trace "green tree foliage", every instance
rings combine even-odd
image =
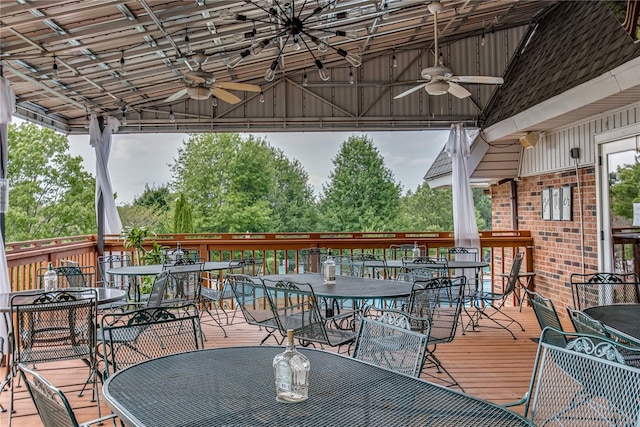
[[[324,229],[331,231],[384,231],[393,229],[399,205],[401,189],[394,179],[393,173],[384,164],[384,160],[371,140],[366,135],[361,136],[351,136],[342,144],[339,152],[333,160],[334,169],[330,172],[328,185],[323,187],[323,199],[320,206],[321,220]]]
[[[174,215],[173,222],[174,220],[173,233],[191,233],[195,232],[193,224],[191,209],[183,193],[180,193],[180,195],[176,202],[174,211]]]
[[[640,159],[637,158],[635,163],[618,167],[615,173],[610,189],[610,194],[611,206],[613,214],[619,216],[630,219],[633,218],[633,203],[640,203]]]
[[[273,149],[275,180],[275,189],[270,192],[270,201],[276,223],[273,231],[286,232],[300,232],[315,231],[318,219],[317,208],[312,188],[308,181],[308,175],[298,160],[289,160],[280,149]]]
[[[151,207],[155,210],[164,211],[169,211],[169,203],[168,201],[171,195],[168,185],[155,186],[151,187],[146,183],[144,191],[140,196],[135,197],[133,203],[135,205]]]
[[[417,187],[415,193],[409,192],[401,199],[401,206],[398,212],[396,229],[400,231],[453,231],[453,217],[452,190],[449,188],[440,188],[432,189],[425,183]]]
[[[486,195],[483,188],[473,188],[472,190],[475,209],[476,211],[476,216],[478,231],[491,230],[492,226],[492,205],[491,198]]]
[[[293,163],[289,165],[265,140],[251,136],[244,139],[237,134],[192,134],[179,150],[178,157],[171,166],[174,178],[172,185],[176,191],[184,193],[191,203],[195,231],[200,232],[264,232],[302,227],[308,225],[294,217],[283,218],[290,213],[283,205],[283,197],[288,197],[287,201],[292,207],[300,206],[303,213],[307,210],[308,196],[304,190],[307,183],[300,185],[306,178],[301,167]],[[294,187],[301,191],[293,191]]]
[[[86,234],[97,232],[94,202],[95,186],[95,179],[81,167],[82,157],[74,157],[69,154],[69,144],[66,136],[30,123],[25,122],[18,125],[10,124],[8,128],[8,162],[7,175],[10,191],[10,202],[9,211],[6,215],[6,241],[17,241]]]
[[[143,227],[155,230],[159,233],[171,233],[173,229],[173,222],[171,212],[171,206],[174,202],[171,199],[171,194],[168,185],[155,186],[151,187],[146,183],[144,191],[141,195],[135,197],[133,203],[120,206],[118,208],[122,224],[126,226]]]

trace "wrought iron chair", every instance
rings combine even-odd
[[[581,311],[575,310],[570,307],[566,307],[567,312],[574,328],[576,332],[604,338],[611,338],[604,325],[599,321],[593,318]]]
[[[23,364],[18,364],[18,369],[22,378],[33,401],[44,426],[51,427],[60,427],[64,426],[81,427],[89,426],[94,424],[101,425],[106,420],[115,418],[115,414],[111,414],[83,423],[79,423],[71,406],[65,394],[58,388],[52,385],[44,378],[39,374],[34,371],[29,369]]]
[[[463,275],[459,277],[438,277],[426,280],[414,280],[411,295],[407,311],[411,316],[429,319],[429,325],[419,322],[412,324],[414,330],[424,332],[424,326],[430,326],[427,343],[425,365],[427,361],[433,364],[439,373],[444,372],[450,379],[443,381],[449,386],[455,386],[464,391],[462,387],[446,369],[435,355],[437,345],[451,342],[455,337],[460,315],[464,302],[464,292],[466,285],[466,279]],[[424,373],[434,378],[441,378],[428,373]]]
[[[578,310],[583,310],[590,307],[602,305],[609,305],[617,303],[640,303],[640,279],[638,275],[634,273],[615,273],[599,272],[591,274],[581,274],[575,273],[570,276],[574,306]]]
[[[355,274],[361,277],[369,276],[367,277],[382,279],[391,278],[385,257],[383,256],[370,253],[357,253],[352,256],[353,265],[356,269]]]
[[[204,323],[202,318],[206,312],[216,325],[221,328],[226,339],[227,334],[222,324],[220,315],[218,309],[224,313],[226,320],[226,324],[229,324],[229,316],[225,309],[225,301],[229,301],[229,307],[234,297],[232,290],[227,286],[227,282],[222,282],[221,288],[217,275],[215,277],[209,272],[203,272],[202,285],[200,291],[200,308],[201,322]]]
[[[188,302],[199,303],[200,299],[200,292],[202,285],[202,278],[204,262],[194,262],[188,259],[183,259],[183,262],[176,262],[171,265],[163,264],[163,271],[168,272],[170,278],[166,290],[166,297],[162,304],[181,304]]]
[[[388,249],[388,259],[401,259],[405,257],[410,257],[414,256],[414,249],[417,248],[418,252],[418,256],[428,256],[428,250],[426,245],[410,244],[391,244]]]
[[[97,401],[98,411],[100,417],[100,395],[98,391],[97,359],[96,355],[97,293],[94,289],[64,289],[66,290],[31,294],[14,295],[11,299],[13,342],[13,354],[9,409],[10,417],[13,410],[14,384],[18,374],[16,369],[18,364],[35,364],[71,360],[84,360],[89,368],[89,375],[78,396],[82,396],[87,385],[92,382],[92,401]]]
[[[57,274],[58,280],[58,289],[94,287],[96,281],[96,271],[94,266],[81,266],[73,264],[66,264],[54,268]],[[48,268],[40,267],[36,273],[39,280],[40,288],[44,290],[44,275]]]
[[[340,254],[338,255],[331,255],[336,264],[336,275],[345,276],[360,276],[360,268],[354,264],[354,258],[352,255],[344,254],[345,255]],[[320,261],[320,273],[324,275],[324,264],[327,259],[328,255],[322,255]]]
[[[263,280],[264,288],[268,294],[274,316],[277,320],[277,327],[283,339],[287,334],[287,329],[293,329],[295,336],[304,347],[313,344],[326,345],[339,348],[344,345],[350,345],[356,338],[355,328],[350,326],[346,327],[341,325],[342,320],[349,323],[355,321],[354,313],[327,318],[322,316],[319,303],[310,285],[302,283],[296,283],[289,281],[275,281]]]
[[[418,257],[402,257],[402,263],[403,267],[401,272],[414,276],[418,276],[422,278],[431,278],[441,276],[448,276],[448,262],[447,258],[424,256]]]
[[[101,323],[101,337],[105,366],[103,374],[105,378],[117,371],[133,364],[149,359],[203,348],[203,341],[198,310],[194,304],[186,304],[181,306],[161,307],[151,307],[120,313],[109,313],[102,316]]]
[[[239,307],[247,323],[253,325],[266,329],[267,334],[260,342],[261,345],[270,337],[274,338],[278,344],[282,344],[282,339],[279,339],[274,333],[279,330],[279,323],[273,311],[270,297],[265,288],[264,284],[260,278],[255,278],[247,275],[235,274],[227,274],[226,281],[234,295],[237,307]]]
[[[382,310],[380,316],[376,319],[365,316],[362,317],[352,357],[356,359],[374,364],[385,368],[419,378],[427,351],[427,344],[429,337],[429,320],[425,318],[417,318],[405,312],[393,310]],[[424,325],[421,331],[416,331],[412,328],[417,323]]]
[[[300,273],[321,273],[322,257],[327,255],[327,248],[313,247],[305,249],[300,249],[299,254],[298,269]]]
[[[232,259],[229,261],[228,272],[234,274],[242,274],[252,276],[258,276],[263,274],[264,264],[264,260],[265,259],[251,256],[247,256],[242,258]]]
[[[484,318],[494,323],[495,327],[503,329],[510,333],[514,340],[516,337],[509,328],[511,325],[516,324],[524,331],[522,324],[502,310],[509,296],[514,292],[524,255],[522,252],[518,252],[514,257],[509,275],[503,287],[503,292],[498,292],[479,290],[470,295],[475,312],[470,318],[469,323],[474,330],[478,327],[480,319]],[[464,334],[466,327],[462,329]],[[487,310],[492,310],[491,314]]]
[[[567,344],[566,335],[562,334],[555,334],[554,330],[565,332],[559,318],[558,314],[552,301],[537,293],[525,289],[526,294],[528,297],[539,324],[541,331],[548,327],[552,328],[545,334],[545,338],[552,344],[560,346],[563,346]]]
[[[443,258],[452,259],[457,259],[457,255],[461,255],[463,260],[478,261],[479,259],[479,248],[474,247],[453,246],[455,247],[440,247],[438,251],[438,256]]]
[[[639,350],[608,339],[585,334],[570,333],[544,328],[539,341],[536,359],[528,392],[522,400],[505,406],[524,405],[524,415],[537,425],[614,426],[636,426],[640,420],[640,368],[628,365],[621,354],[630,352],[637,355]],[[544,336],[549,333],[566,336],[567,346],[557,346]]]
[[[198,249],[194,248],[184,248],[179,244],[174,248],[166,248],[162,250],[163,259],[163,263],[170,264],[195,262],[199,262],[199,254]]]
[[[126,267],[131,265],[131,260],[129,255],[112,254],[108,255],[99,256],[97,261],[98,273],[98,277],[96,283],[98,287],[112,288],[125,290],[132,301],[135,297],[131,295],[136,290],[132,287],[136,285],[129,276],[121,275],[113,275],[108,273],[110,268]],[[125,300],[97,306],[99,311],[122,308],[128,304]]]

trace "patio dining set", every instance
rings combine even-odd
[[[205,262],[192,255],[168,259],[161,265],[133,266],[121,255],[102,259],[98,283],[0,295],[0,307],[10,332],[10,370],[0,392],[8,388],[11,395],[8,413],[11,426],[15,382],[23,380],[45,425],[54,425],[61,419],[78,424],[65,393],[32,368],[45,363],[76,359],[86,361],[89,371],[86,383],[99,407],[101,395],[112,414],[98,413],[97,423],[116,417],[127,426],[292,425],[388,425],[538,425],[552,420],[572,424],[580,412],[580,425],[631,425],[640,421],[640,340],[637,336],[637,322],[615,323],[617,317],[603,307],[617,307],[637,318],[638,287],[604,291],[582,288],[575,277],[576,317],[592,316],[588,327],[565,333],[561,324],[549,321],[548,299],[525,289],[542,329],[530,390],[520,403],[526,409],[519,411],[469,395],[438,359],[436,349],[454,339],[457,332],[489,326],[507,330],[518,322],[502,309],[517,285],[522,254],[516,254],[501,293],[483,289],[480,270],[486,266],[470,250],[458,259],[414,254],[388,260],[370,255],[353,257],[318,253],[311,264],[305,261],[306,273],[263,274],[263,259],[248,257],[221,262]],[[276,402],[271,362],[290,329],[312,365],[309,400],[295,405]],[[202,325],[205,314],[227,335],[223,325],[231,323],[239,312],[247,323],[266,331],[259,346],[206,349]],[[340,265],[334,282],[326,282],[323,269],[328,258]],[[144,275],[153,277],[148,294],[140,291]],[[472,270],[472,274],[455,276],[450,273]],[[601,317],[602,333],[593,327]],[[599,374],[584,375],[584,366]],[[272,339],[278,347],[261,345]],[[623,276],[625,288],[632,278]]]

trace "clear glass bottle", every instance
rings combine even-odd
[[[413,258],[417,258],[420,257],[420,250],[417,244],[417,242],[414,242],[414,246],[412,250],[412,254]]]
[[[44,287],[45,291],[52,291],[57,290],[58,286],[58,280],[57,273],[52,267],[52,263],[48,263],[48,268],[44,275]]]
[[[273,360],[273,365],[275,378],[276,394],[276,400],[280,402],[291,403],[306,401],[308,397],[309,377],[310,364],[307,357],[297,351],[294,345],[294,330],[290,329],[287,332],[287,345],[285,351],[275,356]]]
[[[336,264],[332,256],[331,250],[329,250],[327,256],[326,261],[325,259],[323,268],[324,272],[324,283],[329,284],[335,284],[336,280]]]

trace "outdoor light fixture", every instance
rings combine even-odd
[[[125,60],[124,55],[124,50],[122,50],[119,64],[119,74],[123,76],[126,74]]]
[[[341,48],[336,48],[328,43],[328,36],[332,35],[354,39],[358,36],[356,31],[331,30],[311,28],[311,24],[316,25],[320,15],[336,5],[334,0],[319,4],[313,9],[305,9],[306,2],[301,2],[303,6],[296,8],[296,2],[276,0],[269,1],[270,6],[264,6],[258,1],[245,0],[245,2],[262,11],[267,15],[262,19],[250,18],[246,15],[236,14],[227,9],[220,12],[220,17],[225,20],[244,22],[253,22],[253,31],[236,33],[234,37],[237,41],[246,40],[252,41],[252,45],[247,49],[240,52],[227,63],[228,68],[234,68],[250,55],[260,55],[264,48],[273,44],[280,46],[275,58],[266,71],[264,76],[267,81],[273,81],[280,66],[284,49],[289,45],[295,51],[305,49],[311,54],[321,79],[325,81],[330,80],[330,75],[321,60],[315,56],[311,46],[317,47],[318,51],[323,53],[331,49],[344,58],[352,67],[359,67],[362,61],[360,57]],[[336,20],[361,16],[362,10],[358,7],[348,11],[336,13],[330,17]],[[262,23],[269,26],[263,30],[256,30],[256,23]],[[259,40],[254,39],[261,31],[270,34]],[[284,37],[284,41],[278,40]]]
[[[525,148],[529,149],[535,147],[539,140],[539,133],[537,132],[527,132],[527,133],[519,138],[521,145]]]
[[[54,54],[53,59],[53,64],[52,68],[53,80],[55,81],[59,81],[59,77],[58,66],[56,61],[56,57]]]
[[[170,109],[169,116],[169,120],[171,123],[175,123],[176,121],[175,115],[174,114],[172,110],[173,109]]]
[[[196,100],[203,100],[208,99],[211,94],[211,89],[207,87],[199,86],[192,86],[187,89],[189,97]]]

